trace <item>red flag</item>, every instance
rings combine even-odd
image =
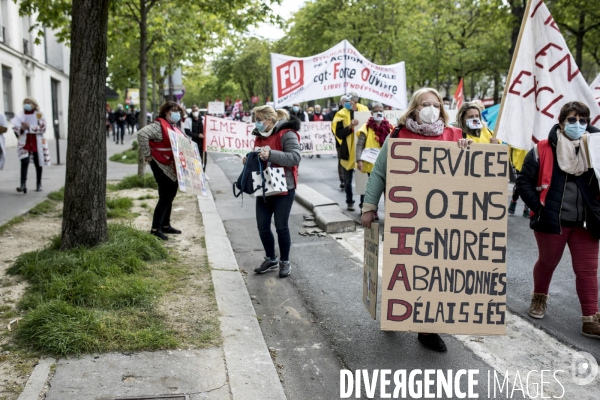
[[[456,103],[456,108],[460,110],[460,108],[464,102],[463,80],[463,78],[461,78],[454,95],[454,99]]]

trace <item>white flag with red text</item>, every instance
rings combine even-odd
[[[595,79],[590,86],[590,88],[592,91],[594,95],[596,101],[600,106],[600,73]]]
[[[592,125],[600,126],[600,107],[574,60],[560,31],[543,0],[532,0],[528,14],[524,16],[525,25],[522,33],[520,45],[514,56],[512,73],[507,80],[508,89],[502,101],[501,114],[497,131],[498,138],[515,147],[523,149],[530,149],[533,143],[547,138],[552,127],[557,124],[561,107],[566,103],[572,101],[581,101],[590,108]]]

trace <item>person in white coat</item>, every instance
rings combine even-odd
[[[42,186],[41,182],[42,174],[42,166],[50,166],[50,155],[48,145],[44,135],[46,128],[46,123],[36,101],[31,98],[26,98],[23,102],[23,110],[18,112],[11,121],[13,125],[13,129],[19,138],[17,151],[21,164],[21,185],[16,190],[19,192],[27,193],[26,182],[29,163],[32,157],[36,170],[36,191],[42,191]]]
[[[6,158],[5,138],[4,133],[7,132],[8,124],[6,118],[4,114],[0,113],[0,170],[2,170],[3,169]]]

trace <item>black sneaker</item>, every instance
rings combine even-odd
[[[530,218],[530,211],[528,207],[526,206],[525,205],[523,212],[523,217]]]
[[[154,230],[156,231],[151,231],[150,233],[155,236],[164,241],[168,240],[168,238],[163,232],[159,230]]]
[[[512,215],[514,215],[516,208],[517,202],[512,200],[508,208],[508,213]]]
[[[355,211],[355,208],[353,203],[351,204],[347,204],[347,210],[350,211]]]
[[[426,334],[418,333],[418,340],[427,348],[434,351],[439,352],[446,352],[447,348],[442,338],[437,334]]]
[[[162,228],[162,232],[168,234],[180,234],[183,232],[180,230],[176,229],[171,226],[167,226],[169,227],[164,227]]]
[[[339,187],[340,187],[341,190],[345,189],[345,185],[344,182],[341,182]]]
[[[289,276],[291,272],[291,266],[289,261],[280,261],[279,266],[279,277],[282,278]]]
[[[260,267],[256,268],[254,271],[259,274],[262,274],[268,272],[268,271],[277,269],[279,263],[277,257],[273,259],[267,258],[269,257],[264,257],[264,260]]]

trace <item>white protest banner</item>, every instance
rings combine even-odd
[[[379,249],[379,223],[372,223],[370,228],[364,228],[364,260],[363,265],[364,269],[363,276],[363,301],[372,318],[376,319],[378,281]]]
[[[381,330],[480,335],[496,335],[505,333],[506,321],[506,294],[507,196],[508,160],[507,145],[471,144],[468,150],[459,149],[454,142],[396,139],[389,138],[387,163],[385,225],[382,278]]]
[[[279,54],[271,53],[271,61],[274,102],[276,108],[300,102],[337,96],[351,92],[355,92],[361,97],[377,101],[401,109],[406,109],[407,102],[405,68],[404,62],[391,65],[379,66],[369,61],[356,50],[346,39],[335,46],[320,54],[304,58],[297,58]]]
[[[245,154],[254,150],[255,137],[251,135],[255,124],[230,120],[208,116],[205,117],[205,136],[206,150],[210,152]],[[299,132],[301,139],[302,154],[311,155],[336,155],[335,140],[331,128],[331,122],[320,121],[318,122],[301,122],[301,128]]]
[[[168,131],[174,157],[180,191],[200,195],[207,196],[205,181],[201,160],[197,144],[185,135],[177,133],[170,129]]]
[[[214,101],[216,102],[208,102],[207,113],[207,114],[214,115],[224,115],[225,113],[225,104],[224,102],[220,102]]]
[[[206,151],[212,152],[246,154],[254,149],[254,144],[255,138],[251,134],[254,128],[254,124],[249,124],[244,122],[229,120],[208,116],[206,116],[204,125],[205,131],[205,135]]]
[[[590,86],[590,88],[592,91],[594,95],[594,97],[597,103],[600,104],[600,73],[595,79]]]
[[[530,149],[533,142],[546,139],[553,125],[557,124],[561,106],[570,101],[581,101],[590,108],[592,125],[600,126],[600,107],[577,66],[561,33],[544,2],[540,0],[529,0],[525,13],[518,42],[506,84],[496,128],[498,138],[512,146],[522,149]]]

